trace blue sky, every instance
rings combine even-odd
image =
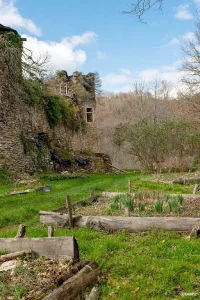
[[[148,24],[139,23],[132,17],[120,13],[129,8],[129,4],[134,3],[135,0],[56,0],[17,0],[13,1],[7,0],[0,0],[0,23],[13,27],[21,34],[27,37],[26,47],[32,50],[36,56],[49,52],[53,69],[66,69],[69,74],[77,70],[85,73],[98,71],[103,81],[103,89],[113,91],[130,91],[134,81],[144,80],[148,81],[158,78],[169,80],[176,83],[182,74],[179,70],[182,56],[181,47],[187,37],[191,38],[195,28],[197,11],[200,6],[200,0],[164,0],[163,14],[153,9],[143,17]]]

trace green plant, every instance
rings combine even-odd
[[[123,200],[122,200],[125,207],[129,208],[130,211],[134,211],[134,199],[126,196]]]
[[[60,97],[58,96],[50,96],[46,105],[46,112],[47,118],[49,125],[51,128],[55,127],[56,124],[58,124],[58,122],[62,120],[62,107],[60,101]]]
[[[126,194],[120,194],[122,195],[118,195],[114,197],[110,207],[113,210],[117,210],[122,208],[122,206],[126,207],[130,209],[130,211],[133,211],[134,209],[134,199],[130,197]]]
[[[115,129],[114,139],[116,144],[120,145],[124,142],[129,142],[132,154],[137,157],[144,169],[155,172],[159,172],[163,170],[163,162],[169,157],[173,155],[179,159],[179,166],[184,164],[183,157],[187,155],[193,156],[194,158],[199,155],[200,137],[198,130],[196,129],[189,123],[181,121],[161,120],[150,120],[144,119],[133,125],[122,124]]]
[[[156,212],[161,213],[163,212],[163,200],[158,200],[154,202],[154,205],[153,205]]]
[[[144,202],[140,202],[138,205],[139,211],[141,212],[145,211],[145,209],[146,203]]]
[[[178,195],[177,198],[177,199],[179,202],[181,206],[183,204],[184,198],[182,195]]]
[[[180,211],[180,203],[177,197],[172,197],[168,200],[168,204],[170,212],[179,213]]]
[[[1,249],[0,251],[0,255],[3,255],[8,253],[8,249]]]
[[[7,184],[11,181],[9,176],[9,172],[6,166],[2,166],[4,167],[0,168],[0,184]]]

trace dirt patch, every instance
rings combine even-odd
[[[19,259],[17,262],[17,267],[12,270],[4,271],[0,272],[0,300],[8,300],[21,299],[26,300],[35,299],[33,300],[41,299],[58,285],[59,281],[63,274],[70,270],[71,267],[69,261],[60,262],[44,257],[33,259],[29,256],[27,256],[23,259]]]

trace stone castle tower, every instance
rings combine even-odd
[[[96,126],[95,113],[96,108],[95,89],[95,73],[89,73],[86,75],[84,75],[80,72],[75,72],[69,77],[66,71],[59,71],[57,74],[58,80],[54,80],[50,83],[51,87],[53,93],[58,94],[64,98],[68,98],[72,99],[74,104],[80,108],[80,116],[85,122],[82,129],[77,133],[73,133],[72,143],[72,147],[73,151],[78,152],[91,152],[95,153],[98,152],[98,146]]]

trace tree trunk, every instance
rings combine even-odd
[[[74,300],[82,290],[83,290],[89,285],[95,282],[97,279],[100,272],[98,264],[95,262],[93,262],[88,265],[87,265],[76,274],[63,283],[60,287],[47,296],[42,299],[45,300]]]
[[[97,230],[120,231],[128,231],[134,233],[139,232],[143,232],[154,228],[167,230],[174,231],[190,231],[196,224],[200,223],[200,218],[178,217],[119,217],[115,217],[109,216],[111,217],[97,216],[83,216],[77,220],[74,225],[78,227],[84,227],[88,226]]]

